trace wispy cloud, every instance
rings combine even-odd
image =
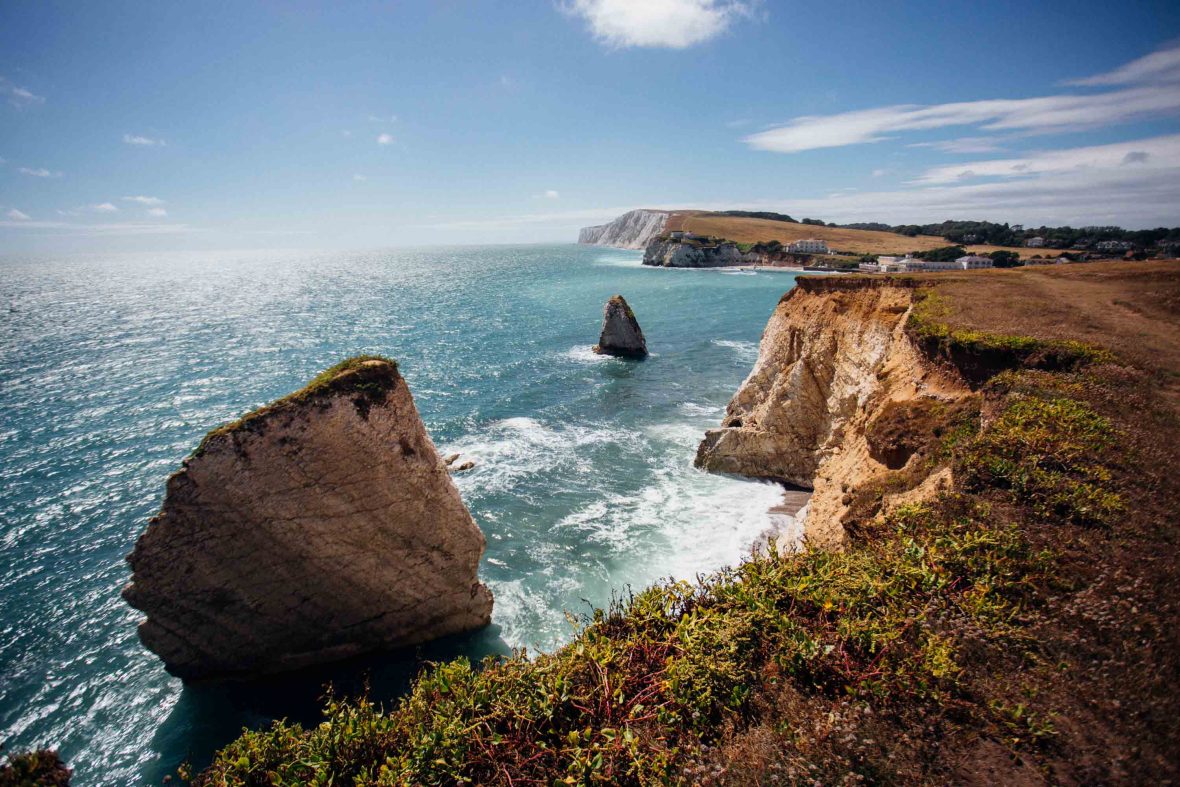
[[[1120,143],[1039,152],[1015,158],[974,161],[929,169],[913,182],[925,184],[944,184],[982,178],[1026,178],[1047,173],[1075,173],[1096,179],[1112,171],[1124,175],[1127,169],[1149,164],[1153,170],[1180,169],[1180,134],[1176,134]]]
[[[146,212],[148,215],[154,218],[159,218],[166,217],[168,214],[166,209],[158,207],[149,208]]]
[[[352,180],[356,182],[364,182],[368,180],[368,177],[363,174],[357,173],[352,175]]]
[[[377,136],[376,141],[378,145],[386,146],[391,145],[394,141],[393,136],[387,133],[382,133]]]
[[[394,114],[384,116],[380,116],[375,114],[369,114],[367,118],[369,122],[378,123],[398,123],[398,116]]]
[[[1080,131],[1180,112],[1180,90],[1174,82],[1180,67],[1168,64],[1180,57],[1180,47],[1159,52],[1125,67],[1128,73],[1120,74],[1123,69],[1093,78],[1100,81],[1092,84],[1121,84],[1136,80],[1146,83],[1103,93],[1062,94],[1023,99],[996,99],[929,105],[898,105],[819,116],[806,116],[743,138],[754,149],[785,153],[879,142],[895,138],[902,133],[956,127],[973,126],[988,131],[1038,133]],[[1135,64],[1151,60],[1146,66]]]
[[[1066,82],[1066,84],[1078,86],[1100,86],[1123,85],[1150,82],[1180,82],[1180,42],[1155,52],[1126,64],[1109,72],[1089,77]]]
[[[556,200],[560,198],[559,191],[550,189],[545,191],[542,195],[547,199]]]
[[[156,206],[164,204],[165,200],[152,196],[137,195],[135,196],[126,196],[122,198],[124,201],[136,203],[146,206]]]
[[[35,168],[21,167],[17,170],[23,174],[34,177],[43,178],[58,178],[62,177],[61,171],[53,171],[43,168]]]
[[[9,210],[4,215],[10,220],[18,222],[26,222],[31,220],[31,217],[27,214],[17,209],[14,208]]]
[[[139,135],[124,134],[122,139],[124,143],[136,146],[166,146],[166,140]]]
[[[89,207],[91,210],[101,213],[113,213],[119,210],[113,203],[105,202],[106,203],[95,204]]]
[[[28,106],[41,104],[45,103],[45,98],[37,95],[25,88],[17,85],[4,77],[0,77],[0,96],[6,97],[9,104],[18,108],[23,108]]]
[[[735,0],[596,0],[574,0],[564,6],[565,12],[583,18],[597,41],[611,47],[658,47],[680,49],[705,42],[723,33],[735,19],[750,14],[755,3]]]

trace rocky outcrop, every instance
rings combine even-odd
[[[168,481],[164,506],[142,534],[128,560],[134,573],[124,599],[148,615],[138,628],[142,642],[162,658],[170,672],[185,678],[236,676],[284,670],[376,650],[406,646],[487,625],[492,607],[491,594],[476,578],[485,540],[463,503],[416,410],[408,388],[393,361],[360,357],[331,368],[302,390],[211,433]]]
[[[621,295],[615,295],[605,304],[603,325],[598,344],[593,347],[593,351],[597,353],[632,358],[644,358],[648,354],[645,339],[633,311]]]
[[[665,267],[704,268],[752,265],[784,267],[800,267],[811,260],[808,255],[797,255],[785,251],[780,244],[773,247],[762,244],[756,244],[743,250],[737,243],[716,238],[676,237],[677,233],[662,235],[650,241],[646,247],[643,265]]]
[[[605,246],[629,249],[644,249],[650,240],[658,236],[664,229],[670,214],[666,211],[660,211],[640,209],[630,211],[606,224],[580,229],[578,244]]]
[[[891,443],[887,450],[869,443],[868,426],[906,402],[953,402],[969,395],[969,388],[956,376],[929,361],[904,330],[913,295],[910,287],[894,281],[841,277],[802,277],[780,302],[765,331],[756,365],[729,404],[721,429],[709,431],[699,448],[695,464],[708,470],[778,480],[813,490],[803,531],[811,544],[837,546],[844,536],[840,523],[852,503],[850,492],[886,472],[904,467],[912,454]]]

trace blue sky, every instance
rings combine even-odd
[[[1180,4],[1173,2],[924,2],[907,4],[706,0],[425,1],[329,3],[13,2],[0,7],[0,252],[273,247],[337,248],[450,243],[571,241],[579,228],[635,207],[757,208],[840,221],[915,222],[975,218],[1026,223],[1117,224],[1132,227],[1180,224]]]

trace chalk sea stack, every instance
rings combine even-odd
[[[648,353],[644,337],[633,311],[621,295],[615,295],[607,301],[604,311],[604,320],[599,342],[593,349],[595,353],[631,358],[645,358]]]
[[[168,482],[163,509],[153,518],[128,557],[134,575],[122,594],[129,604],[147,613],[138,630],[143,644],[161,657],[169,671],[185,679],[242,676],[281,671],[369,652],[411,645],[484,626],[490,621],[492,594],[477,580],[477,567],[486,542],[461,499],[418,414],[409,391],[394,362],[378,357],[359,357],[329,368],[303,389],[210,433]]]

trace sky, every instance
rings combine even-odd
[[[770,210],[840,222],[918,223],[958,219],[1139,228],[1180,225],[1180,2],[792,2],[772,0],[413,0],[378,2],[68,2],[9,0],[0,5],[0,253],[233,248],[370,248],[417,245],[574,241],[578,229],[638,207]]]

